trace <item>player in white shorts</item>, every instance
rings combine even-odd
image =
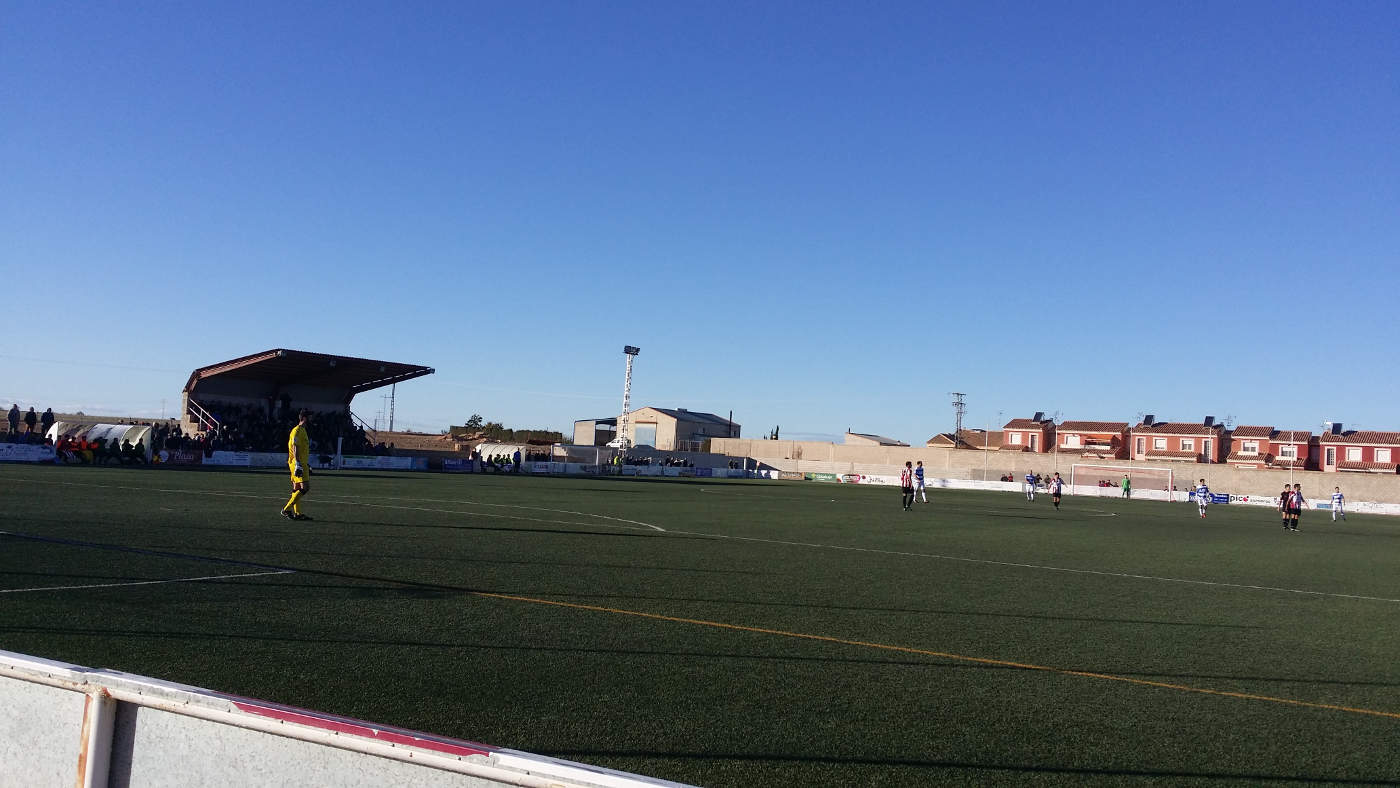
[[[928,501],[925,488],[925,473],[922,461],[918,461],[914,472],[915,488],[916,496],[922,498],[922,502],[927,503]]]
[[[1334,522],[1340,514],[1342,520],[1346,520],[1346,514],[1344,508],[1345,497],[1341,492],[1339,487],[1334,487],[1334,492],[1331,497],[1332,501],[1332,518]]]
[[[1196,495],[1200,517],[1204,519],[1207,515],[1207,507],[1209,504],[1211,494],[1205,479],[1201,479],[1196,489]]]
[[[1029,471],[1025,477],[1025,493],[1028,501],[1034,501],[1036,490],[1036,483],[1034,471]]]

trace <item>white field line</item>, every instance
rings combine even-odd
[[[1400,603],[1400,599],[1278,587],[1105,571],[934,554],[769,539],[689,531],[671,531],[646,523],[618,518],[537,507],[428,499],[424,502],[441,502],[547,511],[613,520],[645,527],[671,534],[812,548],[949,561],[1044,571],[1235,589],[1295,594],[1331,598]],[[70,482],[39,482],[76,486],[200,495],[270,499],[274,497],[247,493],[225,493],[94,484]],[[411,507],[383,507],[408,509],[433,513],[460,514],[553,523],[564,522],[523,517]],[[330,501],[326,503],[340,503],[344,505],[380,506],[356,501]],[[377,500],[416,500],[420,499],[380,498]],[[597,523],[598,527],[625,527]]]
[[[1049,565],[1022,563],[937,554],[887,550],[870,548],[790,541],[686,531],[673,530],[666,533],[677,535],[699,536],[712,538],[791,546],[938,560],[1045,571],[1098,576],[1249,590],[1276,592],[1334,598],[1395,603],[1400,603],[1398,599],[1310,590],[1147,575],[1061,567]]]
[[[181,578],[158,580],[60,586],[0,589],[0,594],[35,592],[125,587],[173,583],[217,580],[274,575],[292,574],[296,571],[288,569],[275,571]]]
[[[332,504],[418,511],[433,513],[469,515],[498,519],[505,519],[554,524],[615,528],[630,530],[650,529],[659,532],[666,532],[664,528],[648,523],[616,517],[541,507],[452,500],[382,497],[374,500],[406,500],[431,503],[447,503],[456,505],[504,508],[565,514],[615,522],[625,525],[613,525],[603,522],[579,522],[480,512],[366,503],[357,497],[333,494],[318,496],[310,500]],[[255,493],[217,492],[213,491],[110,485],[63,481],[33,480],[38,483],[131,491],[201,496],[245,498],[259,500],[284,500],[281,496],[271,496]]]

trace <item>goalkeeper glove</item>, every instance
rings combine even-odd
[[[301,462],[297,461],[295,465],[295,476],[304,476],[305,472],[304,468]]]

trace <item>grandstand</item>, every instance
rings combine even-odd
[[[292,415],[302,408],[327,416],[321,426],[323,440],[363,434],[365,423],[349,408],[355,395],[434,373],[433,367],[287,349],[273,349],[195,369],[182,391],[182,428],[187,434],[212,433],[245,441],[264,442],[269,435],[274,437],[294,420]],[[237,434],[232,434],[231,423],[237,424]]]

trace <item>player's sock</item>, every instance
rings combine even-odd
[[[284,508],[284,511],[290,510],[295,514],[300,514],[298,503],[305,491],[298,490],[293,492],[287,504]]]

